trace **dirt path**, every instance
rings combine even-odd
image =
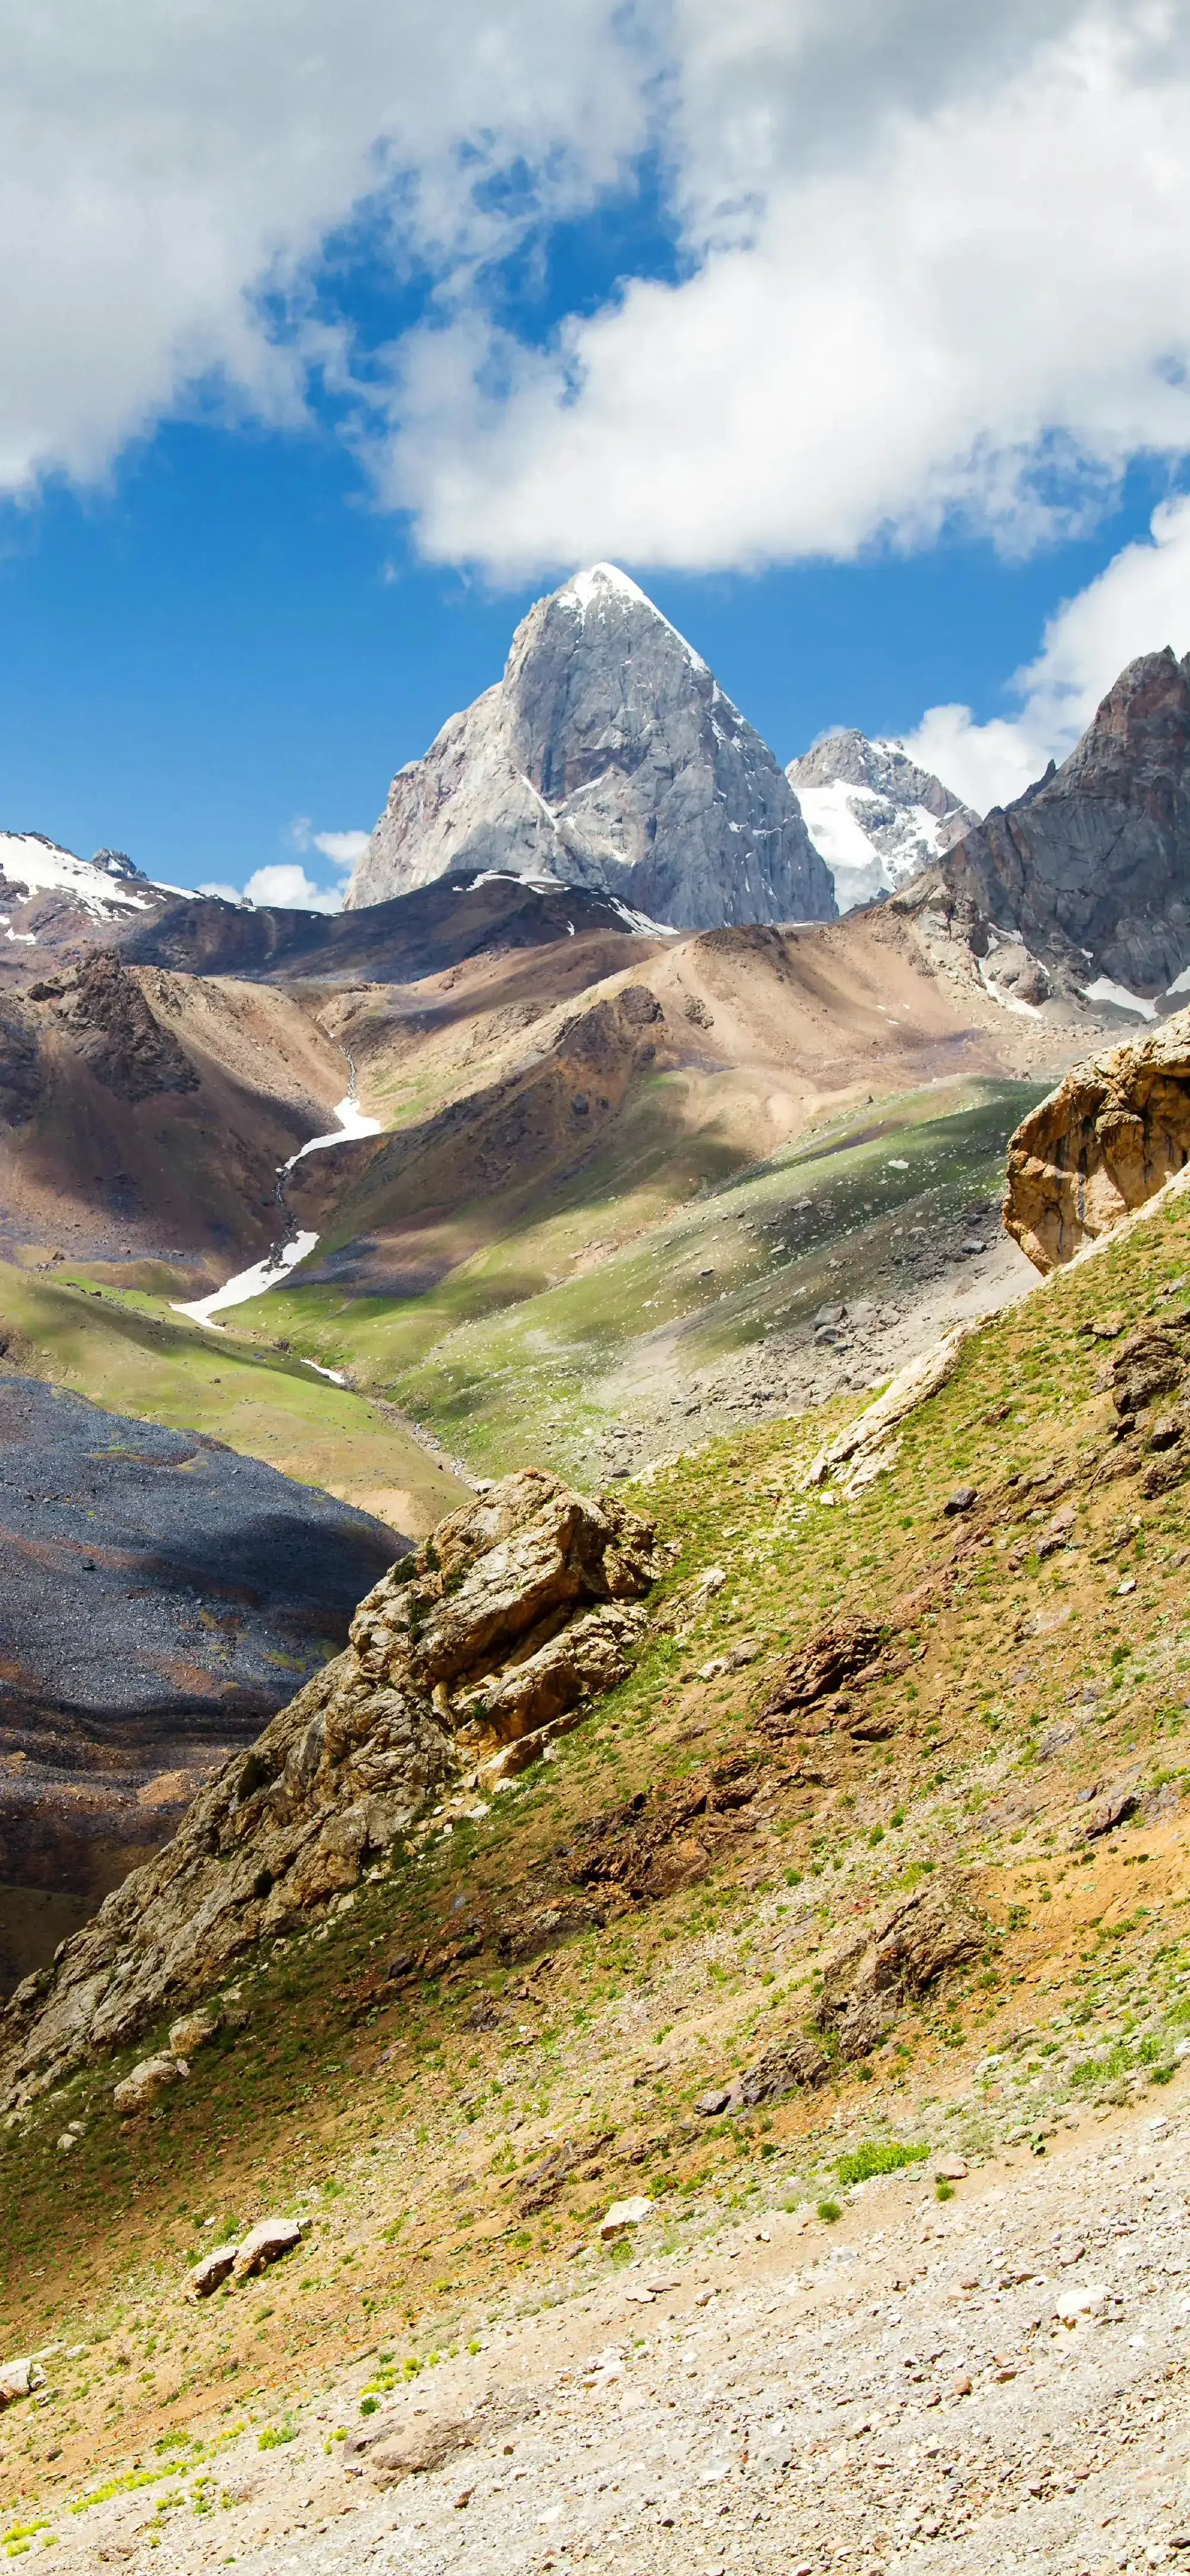
[[[294,2437],[261,2454],[256,2435],[230,2430],[220,2457],[186,2476],[152,2461],[149,2487],[60,2519],[57,2566],[120,2562],[138,2570],[236,2565],[256,2576],[327,2576],[345,2566],[473,2576],[589,2566],[608,2576],[689,2570],[808,2576],[1050,2569],[1068,2576],[1186,2564],[1190,2553],[1190,2436],[1184,2402],[1190,2287],[1185,2191],[1190,2174],[1190,2087],[1183,2075],[1160,2110],[1090,2116],[1051,2139],[1043,2161],[1022,2148],[990,2160],[937,2202],[933,2163],[860,2185],[836,2222],[780,2211],[674,2259],[639,2241],[632,2262],[588,2290],[514,2319],[399,2392],[361,2425],[364,2359],[304,2414]],[[438,2438],[441,2465],[384,2488],[335,2435],[340,2427]]]

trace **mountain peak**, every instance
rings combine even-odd
[[[347,909],[376,904],[463,867],[584,886],[672,928],[707,929],[735,923],[834,918],[829,875],[807,835],[795,798],[772,753],[721,690],[703,659],[619,566],[597,562],[533,605],[515,632],[502,680],[444,726],[425,756],[397,772],[384,813],[347,889]]]
[[[838,907],[844,912],[897,890],[940,856],[979,820],[940,780],[913,762],[899,741],[868,737],[853,727],[830,734],[788,765],[786,773],[801,808],[812,841],[833,874]]]

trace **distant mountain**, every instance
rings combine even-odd
[[[347,890],[347,909],[372,906],[461,867],[549,879],[608,894],[659,923],[698,930],[733,923],[834,919],[836,910],[829,874],[808,836],[795,798],[771,751],[723,692],[704,661],[624,573],[603,563],[577,575],[532,608],[515,633],[503,679],[445,725],[427,753],[396,774],[386,808]]]
[[[1169,647],[1131,662],[1115,681],[1073,753],[1008,808],[994,810],[946,854],[941,870],[953,897],[994,934],[1010,933],[1057,970],[1061,984],[1103,1002],[1144,1000],[1190,990],[1190,694],[1190,654],[1182,662]]]
[[[171,890],[154,886],[124,853],[103,848],[88,862],[40,833],[0,831],[0,982],[13,983],[63,960],[77,961],[87,947],[104,943],[125,924],[156,919],[173,899]]]
[[[924,868],[933,864],[979,820],[941,781],[915,764],[896,741],[872,740],[850,728],[826,738],[788,766],[786,775],[795,793],[813,844],[831,871],[839,910],[843,913],[901,887]]]

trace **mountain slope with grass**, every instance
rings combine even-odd
[[[501,2402],[548,2410],[571,2520],[588,2512],[563,2398],[566,2373],[646,2371],[653,2303],[709,2396],[720,2344],[699,2319],[693,2291],[746,2228],[794,2270],[790,2328],[830,2298],[832,2218],[894,2326],[921,2258],[906,2184],[864,2180],[924,2149],[956,2170],[944,2193],[998,2193],[975,2272],[1025,2238],[1004,2200],[1034,2149],[1063,2155],[1075,2206],[1105,2119],[1128,2147],[1140,2108],[1180,2130],[1190,1971],[1184,1746],[1190,1677],[1183,1407],[1190,1374],[1190,1193],[1177,1180],[1096,1250],[946,1349],[926,1395],[857,1440],[858,1400],[699,1444],[619,1489],[673,1552],[634,1671],[543,1761],[494,1798],[458,1797],[309,1931],[247,1955],[222,1992],[222,2020],[151,2117],[121,2121],[111,2093],[131,2054],[98,2060],[18,2117],[2,2144],[5,2350],[53,2345],[42,2403],[0,2421],[0,2457],[15,2528],[39,2522],[73,2549],[98,2532],[147,2552],[155,2529],[185,2565],[277,2542],[321,2566],[305,2500],[328,2522],[363,2496],[361,2530],[406,2532],[409,2491],[354,2484],[337,2464],[336,2427],[435,2424],[467,2407],[468,2350],[507,2357]],[[998,2415],[997,2372],[1035,2412],[1059,2363],[989,2277],[983,2333],[951,2304],[945,2343],[1015,2463],[1026,2437]],[[305,2220],[302,2251],[259,2281],[188,2308],[178,2294],[201,2248],[276,2208]],[[827,2562],[801,2490],[725,2486],[746,2564]],[[679,2465],[670,2517],[605,2537],[602,2562],[620,2569],[699,2542],[700,2487]],[[620,2259],[597,2227],[611,2200],[647,2203]],[[448,2508],[472,2476],[445,2441],[441,2493]],[[292,2435],[295,2471],[252,2469],[257,2443],[285,2449]],[[868,1975],[897,1922],[895,1975]],[[493,2447],[531,2441],[514,2409]],[[813,2456],[812,2426],[794,2441],[798,2478]]]

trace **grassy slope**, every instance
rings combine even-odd
[[[1190,1872],[1182,1807],[1190,1638],[1185,1609],[1187,1486],[1155,1501],[1099,1472],[1116,1461],[1092,1323],[1111,1308],[1130,1322],[1190,1273],[1190,1214],[1184,1197],[972,1338],[950,1383],[909,1423],[896,1470],[849,1503],[805,1493],[798,1481],[823,1424],[773,1425],[697,1451],[655,1475],[646,1498],[679,1550],[666,1594],[714,1562],[728,1579],[690,1635],[656,1634],[633,1677],[490,1811],[402,1857],[330,1925],[244,1966],[249,2028],[205,2053],[154,2121],[121,2132],[110,2110],[111,2067],[81,2078],[0,2148],[4,2351],[60,2340],[43,2410],[14,2410],[0,2422],[0,2473],[10,2505],[38,2494],[48,2520],[111,2464],[162,2472],[152,2441],[213,2442],[234,2413],[277,2419],[346,2359],[371,2353],[382,2382],[607,2258],[590,2246],[590,2214],[626,2187],[654,2195],[663,2245],[715,2224],[723,2211],[819,2197],[843,2148],[867,2137],[942,2138],[976,2156],[995,2138],[1041,2133],[1066,2111],[1176,2073],[1180,2029],[1190,2023]],[[805,2015],[823,1952],[860,1909],[953,1857],[972,1866],[990,1925],[985,1957],[944,1994],[904,2011],[877,2055],[827,2088],[730,2124],[692,2118],[692,2096]],[[574,1823],[739,1748],[760,1756],[763,1792],[692,1871],[692,1884],[614,1913],[526,1970],[502,1966],[498,1935],[566,1881]],[[776,1656],[841,1609],[887,1614],[914,1595],[909,1666],[867,1695],[891,1731],[865,1746],[842,1734],[771,1748],[755,1727],[766,1667],[701,1676],[701,1665],[747,1635]],[[244,2222],[278,2205],[310,2214],[308,2247],[252,2290],[188,2311],[177,2291],[205,2219]],[[1076,1792],[1132,1766],[1143,1790],[1139,1817],[1087,1851],[1072,1843]],[[1074,1546],[1043,1558],[1034,1543],[1068,1474],[1078,1512]],[[525,2179],[558,2143],[589,2141],[589,2165],[534,2192]],[[960,1477],[981,1489],[981,1529],[956,1528],[940,1507]],[[386,2000],[382,1963],[429,1943],[426,1970]],[[434,1959],[460,1921],[484,1937],[467,1958]],[[52,2142],[71,2115],[87,2132],[68,2158]]]
[[[367,1508],[418,1536],[460,1499],[465,1489],[450,1470],[440,1467],[412,1435],[350,1390],[336,1388],[279,1353],[252,1349],[165,1315],[158,1299],[97,1288],[86,1273],[66,1267],[47,1275],[0,1262],[0,1319],[15,1339],[12,1349],[20,1364],[115,1411],[216,1436],[243,1454],[262,1458],[288,1475]]]
[[[278,1332],[320,1362],[349,1367],[358,1382],[384,1391],[484,1474],[500,1474],[530,1454],[571,1475],[582,1475],[583,1454],[621,1409],[626,1377],[638,1372],[652,1388],[807,1318],[824,1299],[860,1295],[891,1256],[896,1229],[943,1227],[971,1197],[999,1191],[1006,1136],[1041,1092],[1025,1085],[975,1081],[930,1088],[815,1134],[740,1175],[740,1155],[710,1128],[657,1171],[630,1148],[588,1168],[547,1204],[497,1201],[477,1213],[489,1238],[426,1295],[407,1299],[353,1299],[336,1288],[295,1283],[244,1310],[256,1330]],[[673,1078],[663,1077],[635,1105],[638,1128],[664,1116],[649,1094],[667,1095]],[[623,1246],[587,1266],[591,1248],[610,1240]]]

